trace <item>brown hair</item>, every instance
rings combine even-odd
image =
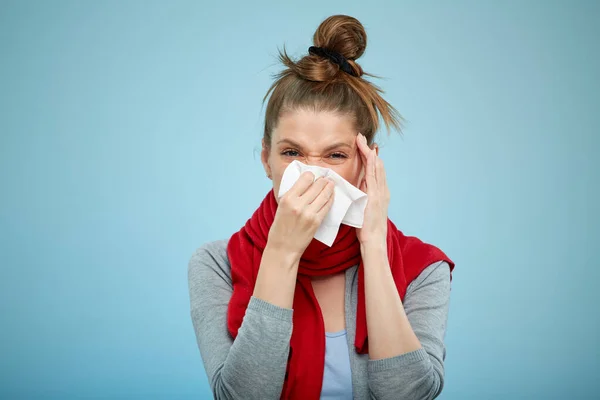
[[[279,59],[287,68],[275,75],[276,79],[265,95],[263,102],[269,97],[265,116],[264,141],[266,146],[270,146],[273,130],[276,126],[279,118],[283,113],[297,109],[308,109],[316,111],[331,111],[349,115],[354,118],[357,130],[367,138],[368,142],[372,143],[379,126],[379,114],[388,130],[393,127],[400,131],[402,118],[395,108],[382,98],[383,90],[361,77],[364,75],[373,76],[364,72],[356,60],[365,52],[367,41],[366,33],[362,24],[355,18],[343,15],[335,15],[323,20],[313,36],[313,45],[337,52],[346,58],[356,77],[341,70],[338,65],[325,58],[315,55],[309,54],[294,62],[284,50],[279,52]]]

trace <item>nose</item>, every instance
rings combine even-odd
[[[306,156],[305,158],[305,162],[307,165],[318,166],[323,166],[323,158],[320,156]]]

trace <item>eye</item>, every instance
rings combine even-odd
[[[332,153],[330,156],[331,158],[340,159],[344,159],[348,157],[343,153],[337,152],[336,153]]]
[[[297,151],[292,149],[288,149],[284,151],[281,154],[285,156],[292,157],[297,157],[301,154]]]

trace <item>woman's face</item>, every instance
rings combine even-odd
[[[346,115],[330,112],[297,110],[281,114],[276,128],[272,131],[272,138],[270,147],[263,143],[261,157],[267,176],[271,177],[276,198],[284,171],[292,161],[297,160],[305,164],[330,168],[354,186],[358,187],[363,176],[362,169],[362,163],[356,143],[357,132],[352,118]]]

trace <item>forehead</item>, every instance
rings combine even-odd
[[[286,112],[280,116],[277,126],[273,132],[273,139],[272,143],[277,143],[282,140],[292,140],[300,144],[315,146],[326,146],[334,142],[346,142],[351,143],[356,135],[353,118],[350,116],[333,112],[302,110],[295,110]]]

